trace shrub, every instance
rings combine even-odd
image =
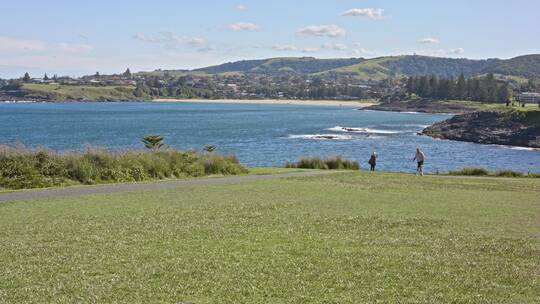
[[[26,158],[18,157],[11,160],[3,160],[1,165],[0,178],[0,186],[7,188],[16,189],[35,187],[44,187],[51,186],[52,182],[44,178],[32,165]]]
[[[129,174],[131,178],[135,181],[142,181],[148,178],[144,169],[142,166],[135,166],[129,170]]]
[[[71,180],[77,181],[83,184],[94,184],[100,181],[100,175],[92,163],[88,159],[82,158],[74,158],[70,159],[67,163],[67,167],[68,175]]]
[[[510,170],[501,170],[495,172],[494,175],[500,177],[524,177],[525,175],[523,173]]]
[[[235,175],[245,173],[247,173],[247,170],[238,164],[234,159],[219,157],[212,155],[205,156],[203,160],[204,172],[207,174],[216,174],[231,175]]]
[[[288,168],[299,168],[312,169],[335,170],[359,170],[360,167],[358,162],[350,160],[345,159],[340,156],[333,156],[335,157],[321,158],[317,157],[313,157],[301,158],[298,162],[292,163],[287,163],[286,166]]]
[[[22,148],[16,148],[0,146],[0,187],[14,189],[43,187],[75,183],[88,184],[139,181],[177,177],[203,176],[209,174],[217,174],[230,175],[247,173],[246,169],[240,165],[237,158],[233,156],[224,157],[210,153],[204,154],[193,152],[186,152],[169,149],[138,151],[110,152],[94,149],[88,149],[83,152],[74,152],[62,154],[44,150],[34,151]]]
[[[455,171],[451,171],[450,170],[449,175],[456,175],[475,176],[485,176],[489,175],[489,171],[483,168],[463,168],[463,169]]]
[[[449,172],[449,175],[459,175],[482,176],[506,177],[532,177],[532,178],[536,177],[540,177],[540,174],[531,173],[525,174],[524,173],[511,170],[502,170],[491,172],[483,168],[465,168],[463,169]]]

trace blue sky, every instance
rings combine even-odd
[[[0,11],[0,77],[18,77],[26,71],[36,76],[44,74],[78,75],[97,72],[106,73],[119,72],[130,66],[133,71],[158,69],[188,69],[242,59],[293,56],[310,56],[322,58],[345,57],[372,57],[415,53],[435,56],[477,58],[508,58],[524,54],[540,53],[540,0],[491,1],[479,0],[430,1],[424,0],[352,1],[347,0],[275,1],[211,1],[207,0],[191,1],[154,0],[110,1],[99,0],[87,1],[36,1],[5,1]]]

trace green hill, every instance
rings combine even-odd
[[[336,59],[319,59],[311,57],[302,57],[298,58],[294,57],[284,57],[282,58],[276,58],[256,60],[244,60],[235,62],[231,62],[219,65],[193,70],[195,72],[204,72],[212,74],[228,73],[232,72],[251,73],[273,74],[286,73],[311,74],[348,66],[367,60],[362,58]]]
[[[245,60],[197,69],[188,72],[182,71],[184,73],[201,73],[214,74],[235,73],[246,74],[251,73],[272,75],[287,74],[316,75],[325,76],[348,75],[364,80],[379,80],[391,77],[402,76],[412,76],[433,74],[442,77],[456,77],[462,73],[467,77],[483,75],[490,72],[505,77],[530,78],[540,78],[540,55],[526,55],[504,60],[500,59],[492,59],[476,60],[461,58],[448,58],[412,55],[379,57],[371,59],[357,58],[331,59],[319,59],[311,57],[288,57],[253,60]]]
[[[499,60],[493,65],[486,68],[483,72],[490,72],[492,73],[510,76],[519,76],[530,79],[533,78],[540,78],[540,55],[523,55],[525,56],[520,56],[506,60]]]

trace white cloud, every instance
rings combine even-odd
[[[167,44],[170,46],[174,46],[179,44],[182,45],[188,45],[194,47],[204,47],[207,43],[205,39],[197,37],[181,36],[175,34],[171,32],[161,32],[156,35],[148,36],[142,33],[138,33],[132,36],[132,38],[142,41],[146,42],[155,43]]]
[[[311,53],[319,51],[319,48],[315,48],[308,47],[301,49],[301,52],[304,53]]]
[[[456,48],[454,49],[450,49],[449,52],[451,54],[462,54],[466,51],[462,48]]]
[[[26,40],[7,37],[0,37],[0,52],[4,52],[8,53],[15,52],[36,52],[43,51],[47,50],[47,43],[42,41],[36,40]]]
[[[374,20],[378,20],[383,19],[383,9],[365,8],[356,8],[345,11],[339,15],[343,16],[362,17],[365,17]]]
[[[240,4],[235,7],[235,8],[240,11],[244,11],[248,10],[248,7],[244,5]]]
[[[281,45],[277,44],[277,45],[272,46],[272,49],[278,51],[296,51],[299,49],[295,46],[291,45]]]
[[[364,48],[358,48],[350,51],[349,54],[353,56],[375,56],[376,54],[376,52],[368,50]],[[354,45],[358,46],[360,45],[356,44]]]
[[[0,36],[0,54],[24,54],[47,53],[51,53],[58,54],[67,53],[82,54],[87,53],[93,50],[92,46],[88,44],[70,43],[63,42],[59,43],[55,43],[39,40],[28,40],[9,37],[4,37]]]
[[[334,38],[337,37],[345,36],[346,34],[346,30],[336,25],[312,25],[302,28],[300,28],[297,32],[297,34],[304,35],[325,36]]]
[[[81,44],[63,43],[59,43],[58,46],[61,51],[69,53],[81,54],[82,53],[87,53],[93,50],[93,46],[86,44]]]
[[[259,26],[253,23],[239,22],[237,23],[229,24],[227,27],[229,30],[237,32],[240,31],[253,31],[259,29]]]
[[[333,50],[342,51],[347,49],[348,48],[346,45],[339,43],[325,43],[320,47],[324,49]]]
[[[427,38],[423,38],[417,41],[420,43],[425,44],[434,44],[439,42],[440,41],[436,38],[430,37],[425,37]]]

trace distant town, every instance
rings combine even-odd
[[[106,75],[98,72],[80,77],[59,76],[46,74],[39,77],[26,73],[19,78],[0,80],[0,99],[10,100],[78,101],[146,100],[158,98],[213,99],[308,99],[341,100],[375,99],[383,102],[387,101],[406,100],[416,97],[443,100],[464,100],[505,103],[540,103],[540,86],[535,69],[502,71],[496,68],[473,71],[472,64],[492,64],[493,60],[487,61],[478,61],[418,56],[399,57],[398,65],[395,58],[390,58],[387,63],[381,64],[381,59],[377,59],[380,67],[374,67],[372,60],[351,59],[280,58],[264,60],[235,62],[196,70],[160,70],[133,73],[128,67],[123,73]]]

